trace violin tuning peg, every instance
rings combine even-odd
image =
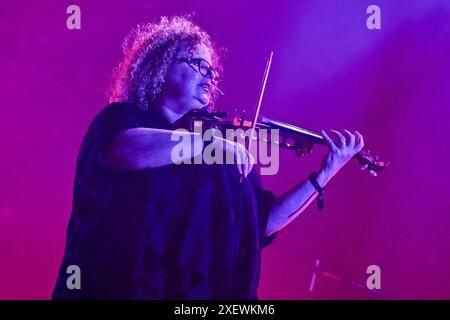
[[[303,157],[304,155],[304,154],[303,150],[296,150],[295,152],[295,156],[299,157]]]
[[[369,170],[369,172],[372,176],[376,177],[377,175],[377,173],[373,170]]]
[[[361,168],[361,170],[366,170],[368,168],[368,164],[364,164]]]

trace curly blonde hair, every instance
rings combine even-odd
[[[213,67],[221,74],[222,70],[219,54],[223,49],[218,48],[211,40],[209,35],[192,22],[190,14],[185,16],[161,17],[160,23],[139,24],[126,36],[122,45],[124,56],[118,66],[113,69],[111,86],[108,92],[110,102],[119,101],[134,102],[146,111],[157,97],[164,83],[167,69],[174,59],[178,51],[185,47],[189,52],[193,53],[194,49],[199,43],[203,43],[210,49]],[[216,86],[212,86],[210,107],[212,106],[220,91]]]

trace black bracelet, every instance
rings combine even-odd
[[[325,208],[324,206],[323,189],[317,181],[317,172],[312,172],[308,177],[309,180],[312,184],[318,193],[318,207],[319,211],[323,210]]]

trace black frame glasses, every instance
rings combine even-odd
[[[217,72],[205,59],[201,58],[178,58],[177,61],[185,62],[194,70],[200,73],[202,76],[207,77],[211,74],[212,75],[211,77],[214,81],[218,81],[219,75]],[[196,68],[193,67],[195,66]]]

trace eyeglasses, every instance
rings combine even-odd
[[[198,72],[203,76],[206,77],[210,76],[213,80],[214,81],[218,81],[219,75],[209,63],[205,60],[201,58],[178,58],[177,61],[185,62],[193,69]]]

